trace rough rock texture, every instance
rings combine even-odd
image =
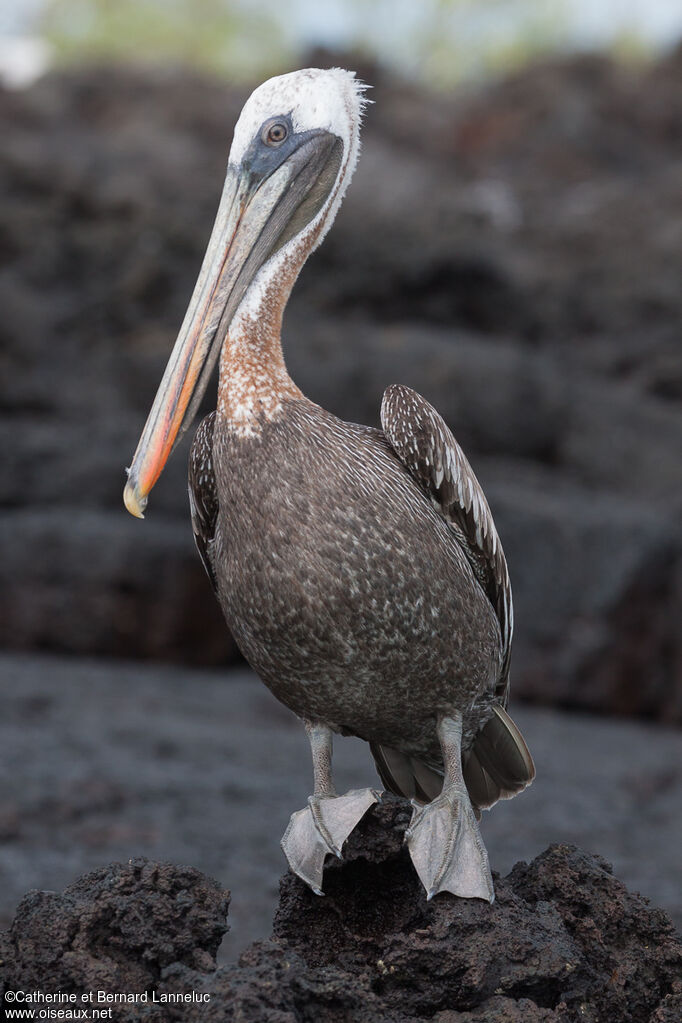
[[[75,993],[79,996],[85,991],[141,992],[156,988],[164,971],[171,965],[191,970],[197,978],[215,969],[215,955],[225,932],[229,895],[216,882],[192,868],[150,862],[141,857],[126,864],[115,863],[82,877],[60,893],[30,891],[19,905],[14,923],[0,940],[2,991],[11,990]],[[139,1008],[128,1011],[116,1005],[116,1019],[122,1023],[139,1019]],[[157,1023],[163,1023],[166,1014],[144,1016]]]
[[[488,494],[508,554],[516,598],[515,693],[540,701],[682,721],[682,562],[679,523],[682,496],[682,293],[678,280],[682,235],[682,49],[648,70],[635,73],[596,56],[540,65],[468,95],[431,97],[370,68],[358,69],[374,86],[358,172],[333,231],[305,270],[284,323],[288,362],[298,383],[315,399],[348,419],[376,423],[382,389],[395,380],[417,387],[440,409],[467,451]],[[126,517],[121,504],[123,477],[194,283],[219,197],[232,127],[247,91],[173,72],[94,70],[51,75],[25,92],[0,92],[0,122],[6,125],[0,163],[0,442],[4,455],[0,494],[0,639],[8,646],[220,663],[236,655],[192,546],[187,510],[185,458],[177,451],[154,493],[145,525]],[[317,54],[311,62],[355,64],[351,58]]]
[[[98,985],[110,990],[210,994],[210,1001],[164,1006],[165,1017],[146,1016],[131,1008],[119,1020],[148,1019],[292,1023],[311,1020],[362,1023],[437,1020],[441,1023],[566,1023],[579,1020],[627,1023],[666,1023],[678,1018],[682,1006],[682,947],[667,916],[624,888],[604,861],[570,846],[552,846],[529,864],[518,863],[506,879],[497,879],[494,906],[441,895],[428,905],[401,842],[410,807],[392,798],[369,814],[347,845],[345,863],[327,868],[324,899],[314,896],[293,875],[284,876],[272,939],[250,946],[236,965],[212,970],[228,902],[217,885],[192,870],[138,861],[126,867],[116,864],[81,879],[60,895],[30,892],[20,906],[4,945],[6,987],[28,989],[39,980],[75,992]]]

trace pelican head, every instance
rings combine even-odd
[[[347,70],[306,69],[265,81],[248,99],[236,125],[220,205],[195,290],[128,472],[123,501],[131,514],[142,518],[149,494],[174,447],[193,421],[231,323],[249,291],[260,287],[288,263],[298,269],[329,230],[354,170],[358,155],[364,86]]]

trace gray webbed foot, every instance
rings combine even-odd
[[[288,827],[281,841],[281,845],[291,869],[318,895],[322,895],[322,882],[325,859],[330,853],[342,859],[341,849],[345,841],[371,806],[380,799],[373,789],[351,790],[343,796],[330,795],[310,796],[307,807],[292,814]]]
[[[494,902],[494,889],[487,855],[466,790],[450,788],[424,807],[415,803],[413,816],[405,836],[414,867],[427,892],[428,901],[441,891],[448,891],[460,897],[485,899]]]

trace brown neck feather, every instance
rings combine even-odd
[[[250,436],[258,434],[264,421],[276,418],[281,411],[283,400],[301,398],[303,394],[288,374],[283,357],[281,342],[281,327],[284,310],[302,263],[296,248],[267,280],[247,294],[230,327],[221,353],[218,395],[218,413],[226,418],[235,432]]]

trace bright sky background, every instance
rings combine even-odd
[[[633,30],[642,36],[643,40],[659,47],[673,43],[682,36],[682,0],[545,0],[546,11],[558,10],[565,26],[567,43],[591,47],[608,44],[619,32]],[[315,42],[319,41],[332,45],[348,43],[364,28],[372,36],[388,33],[388,41],[393,42],[397,36],[405,38],[410,29],[429,10],[439,6],[439,0],[372,0],[362,3],[345,0],[288,0],[286,10],[296,36]],[[483,29],[488,22],[488,30],[492,30],[495,22],[508,23],[518,16],[523,3],[506,0],[490,13],[482,9],[477,19],[470,9],[462,12],[462,21],[478,21]],[[262,0],[262,5],[276,10],[282,6],[279,0]],[[254,6],[247,0],[241,0],[242,6]]]

